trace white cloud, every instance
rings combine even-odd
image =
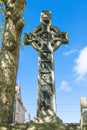
[[[65,51],[63,54],[63,55],[68,56],[77,52],[79,50],[75,49],[73,49],[69,51]]]
[[[62,91],[70,92],[72,89],[67,81],[62,81],[59,88],[61,92]]]
[[[75,71],[77,77],[76,78],[77,81],[79,81],[86,78],[87,74],[87,45],[86,47],[82,49],[79,53],[79,55],[77,59],[75,61],[74,71]]]

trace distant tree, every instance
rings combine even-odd
[[[23,26],[24,26],[24,23],[22,17],[25,5],[26,5],[25,0],[0,0],[0,3],[3,2],[5,6],[5,11],[4,15],[5,19],[5,26],[3,38],[1,51],[0,54],[0,123],[5,124],[12,123],[13,113],[13,108],[15,92],[16,79],[18,66],[19,53],[20,43],[20,38]]]

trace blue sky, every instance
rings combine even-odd
[[[25,26],[23,30],[23,34],[26,32],[30,32],[40,24],[40,12],[43,10],[50,10],[52,13],[52,24],[59,28],[62,32],[66,30],[69,34],[69,43],[66,45],[61,45],[59,49],[55,52],[54,53],[55,74],[55,79],[56,85],[55,83],[56,91],[57,115],[65,122],[79,122],[80,118],[80,97],[82,96],[87,97],[87,45],[87,0],[35,0],[27,0],[26,2],[27,4],[24,12]],[[35,117],[36,113],[37,95],[37,89],[38,83],[37,85],[38,65],[38,55],[37,51],[32,48],[32,46],[24,46],[22,50],[21,48],[20,54],[19,67],[18,73],[17,80],[18,83],[20,81],[22,97],[25,106],[27,110],[27,113],[30,113],[31,117]]]

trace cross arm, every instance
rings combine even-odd
[[[32,33],[25,33],[24,38],[24,44],[27,45],[32,45],[34,48],[35,49],[38,51],[41,49],[41,42],[39,38],[37,38],[39,37]]]
[[[59,36],[61,40],[61,43],[65,44],[68,43],[68,33],[66,32],[61,32]]]
[[[24,38],[24,43],[25,45],[29,45],[33,42],[37,40],[36,39],[35,36],[31,33],[25,33]]]
[[[68,42],[68,33],[66,32],[59,32],[55,35],[54,35],[52,40],[51,41],[51,45],[53,49],[54,52],[57,48],[59,48],[61,44],[67,44]]]

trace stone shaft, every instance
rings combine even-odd
[[[39,53],[39,58],[38,73],[38,102],[37,100],[38,104],[37,115],[39,115],[39,112],[42,111],[47,111],[49,109],[56,113],[56,106],[55,95],[54,74],[54,66],[53,57],[53,53],[46,47],[47,48],[43,48]]]
[[[41,25],[36,28],[32,33],[26,33],[25,35],[25,39],[24,43],[27,45],[32,45],[39,53],[38,71],[38,91],[37,108],[37,116],[40,116],[40,113],[44,111],[45,112],[49,110],[53,110],[51,111],[56,114],[56,103],[55,88],[54,71],[54,63],[53,52],[63,43],[67,43],[68,41],[68,33],[66,32],[60,32],[59,29],[53,26],[52,27],[51,20],[51,12],[47,11],[43,11],[42,13],[41,11],[41,17],[40,19]]]

